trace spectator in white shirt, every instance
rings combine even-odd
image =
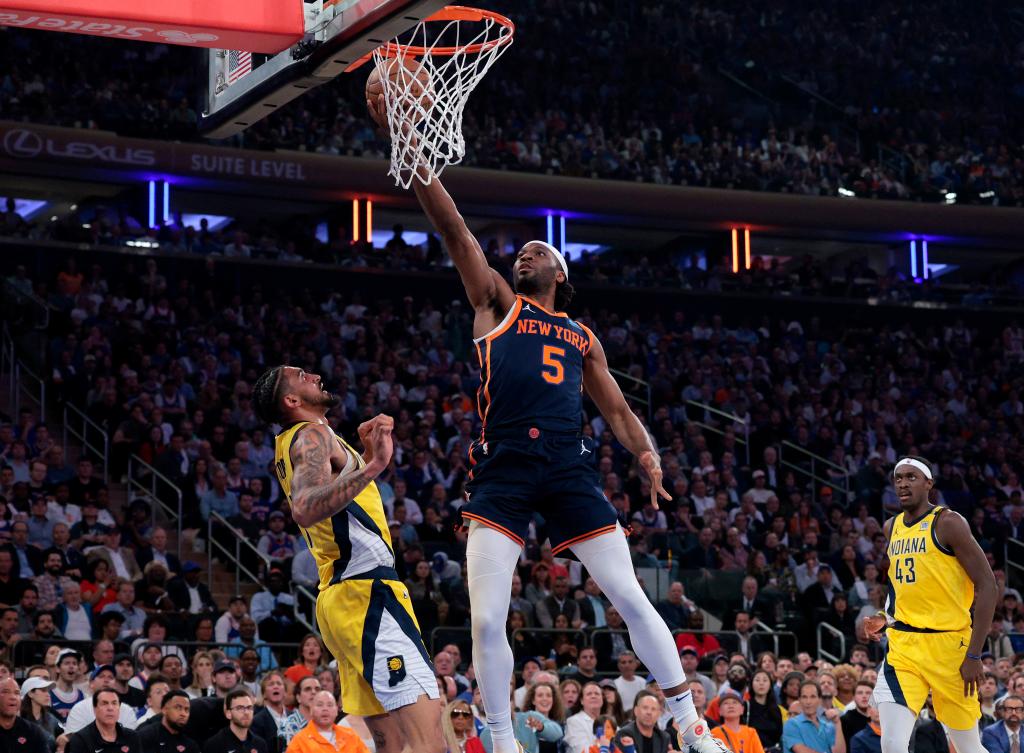
[[[142,633],[146,618],[145,612],[134,604],[135,600],[135,591],[134,584],[129,580],[119,578],[116,582],[116,601],[107,605],[103,608],[102,613],[117,612],[125,618],[119,636],[120,640],[130,640],[136,638]]]
[[[631,651],[624,651],[619,654],[617,664],[620,675],[613,680],[622,700],[623,708],[632,708],[635,697],[640,690],[644,690],[646,686],[646,681],[635,674],[639,664],[636,655]]]
[[[603,691],[597,682],[588,682],[583,687],[581,693],[581,704],[582,710],[578,713],[569,717],[566,721],[564,742],[568,753],[585,753],[594,741],[594,723],[600,714],[604,701]]]
[[[68,714],[64,729],[65,736],[79,731],[95,721],[95,710],[92,703],[91,695],[100,690],[114,690],[115,676],[114,666],[109,665],[101,665],[94,670],[89,686],[90,695],[73,706]],[[137,718],[134,708],[121,703],[118,722],[127,729],[134,729],[137,725]]]
[[[817,582],[817,575],[820,565],[817,551],[809,548],[805,553],[804,562],[794,569],[794,574],[798,588],[801,593],[805,592],[810,586]]]
[[[239,621],[248,614],[248,609],[244,596],[236,595],[230,601],[226,612],[219,617],[215,625],[215,642],[220,643],[229,643],[237,641],[239,636]]]

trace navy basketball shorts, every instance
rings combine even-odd
[[[617,519],[614,509],[605,497],[599,484],[594,443],[590,438],[575,434],[552,434],[525,427],[520,434],[506,435],[496,439],[488,433],[485,443],[475,441],[470,449],[471,477],[467,484],[469,502],[459,510],[465,522],[474,521],[499,531],[521,545],[525,543],[530,523],[535,514],[544,519],[554,554],[559,554],[573,545],[616,529]]]

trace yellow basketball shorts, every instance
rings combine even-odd
[[[422,694],[436,700],[439,696],[432,663],[425,648],[406,587],[400,581],[387,579],[350,579],[330,586],[319,593],[316,606],[317,623],[325,644],[338,662],[342,707],[346,713],[367,716],[379,715],[414,703]]]
[[[874,703],[894,702],[905,706],[917,715],[931,691],[936,719],[953,730],[973,729],[980,717],[980,704],[977,694],[964,697],[964,685],[959,670],[965,656],[971,633],[969,628],[962,631],[931,633],[910,632],[891,628],[887,631],[888,647],[878,677],[874,692]]]

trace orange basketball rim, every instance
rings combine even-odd
[[[437,46],[428,47],[419,45],[402,44],[393,40],[381,46],[379,50],[383,57],[422,57],[428,55],[446,57],[462,54],[480,54],[508,44],[513,40],[515,29],[514,21],[505,16],[493,11],[463,6],[448,6],[424,19],[422,23],[439,23],[456,22],[479,23],[491,21],[505,29],[500,35],[482,42],[459,45]],[[354,71],[371,59],[372,54],[362,57],[347,68],[346,72]]]

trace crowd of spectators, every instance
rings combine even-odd
[[[284,746],[314,715],[315,686],[342,693],[317,639],[303,636],[291,583],[316,589],[316,567],[292,520],[272,470],[272,428],[261,425],[251,407],[251,385],[266,366],[287,361],[319,375],[343,399],[329,420],[342,436],[379,411],[396,418],[394,463],[379,480],[400,572],[432,648],[445,694],[450,751],[469,749],[479,726],[467,632],[470,610],[464,570],[464,535],[457,526],[470,442],[479,429],[473,399],[480,377],[471,353],[470,315],[462,305],[436,309],[427,298],[368,301],[351,289],[320,297],[308,291],[264,293],[271,279],[240,297],[211,276],[188,274],[171,261],[99,264],[86,276],[70,261],[49,280],[14,276],[13,285],[45,282],[55,312],[46,356],[51,395],[81,407],[112,439],[107,471],[116,484],[136,454],[185,491],[185,538],[235,536],[259,543],[251,562],[266,583],[257,594],[216,605],[195,562],[180,560],[144,500],[114,499],[88,456],[70,464],[45,419],[26,409],[0,425],[0,603],[5,659],[22,683],[33,672],[56,684],[49,695],[58,712],[113,684],[124,727],[161,711],[153,687],[192,689],[189,735],[198,741],[235,721],[230,706],[253,703],[229,692],[240,684],[264,702],[270,746]],[[1003,575],[1005,542],[1024,533],[1021,376],[1024,330],[1014,322],[1001,332],[957,323],[860,329],[809,318],[783,322],[707,312],[692,318],[682,310],[630,315],[587,310],[574,313],[601,337],[611,366],[651,383],[648,428],[660,449],[670,499],[653,509],[646,480],[591,406],[583,430],[595,438],[599,481],[629,532],[634,562],[677,641],[684,669],[708,717],[740,736],[735,710],[745,703],[765,749],[785,741],[788,715],[814,715],[823,696],[827,724],[868,726],[871,712],[857,700],[858,683],[872,683],[881,646],[865,643],[861,619],[881,607],[886,577],[882,520],[899,507],[887,474],[899,454],[924,454],[936,469],[936,500],[966,515],[1003,589],[984,661],[992,675],[981,698],[993,720],[995,696],[1024,690],[1014,664],[1024,630],[1024,606]],[[536,520],[514,581],[508,629],[520,671],[517,728],[530,751],[600,751],[603,737],[658,737],[665,720],[658,693],[630,651],[620,617],[577,563],[553,557]],[[818,622],[828,623],[845,637],[821,645],[842,667],[815,656]],[[775,655],[758,625],[796,634]],[[813,476],[794,446],[828,459]],[[739,417],[732,421],[684,406],[694,400]],[[60,645],[76,646],[83,654],[60,656]]]
[[[841,186],[861,196],[940,201],[953,192],[959,201],[1019,206],[1024,198],[1024,162],[1014,136],[1020,124],[1019,48],[1010,6],[990,0],[968,9],[957,2],[856,4],[825,3],[812,11],[794,0],[777,3],[746,0],[718,3],[623,3],[612,0],[517,0],[498,9],[516,19],[518,41],[512,54],[494,66],[465,113],[466,164],[502,169],[662,183],[836,196]],[[6,31],[4,76],[0,81],[0,109],[9,117],[156,137],[196,138],[198,83],[208,78],[194,50],[35,32]],[[238,141],[251,148],[283,148],[384,158],[389,151],[363,110],[363,77],[355,74],[315,90],[244,134]],[[798,106],[764,103],[783,76],[835,104],[812,106],[803,94]],[[752,90],[722,82],[722,69],[750,83]]]
[[[588,251],[567,254],[574,280],[594,284],[696,291],[840,298],[891,304],[984,308],[1020,305],[1024,281],[1015,260],[1000,266],[966,270],[951,277],[915,278],[895,265],[883,270],[863,257],[849,261],[815,257],[811,255],[761,257],[753,255],[750,268],[734,272],[726,255],[710,259],[705,248],[672,252],[657,250],[641,256],[621,248],[599,253]],[[58,222],[29,222],[22,217],[11,199],[0,215],[0,236],[72,242],[122,248],[142,246],[168,254],[190,254],[215,258],[324,263],[346,268],[436,272],[447,264],[439,237],[430,233],[419,246],[408,242],[403,226],[394,226],[390,239],[375,247],[372,242],[324,243],[310,231],[309,223],[296,219],[279,222],[237,222],[213,231],[204,217],[198,227],[183,224],[182,219],[148,230],[129,215],[104,206],[85,206]],[[508,275],[513,259],[508,247],[503,249],[496,238],[484,237],[482,243],[490,265]],[[13,279],[22,292],[33,292],[36,287],[23,269]]]

